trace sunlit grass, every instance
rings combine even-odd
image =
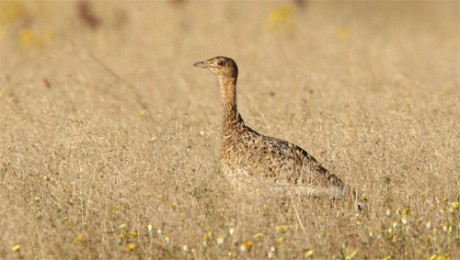
[[[0,66],[0,178],[2,183],[0,213],[2,228],[0,258],[87,259],[372,259],[459,259],[460,240],[458,178],[458,95],[458,40],[452,36],[457,19],[446,9],[419,8],[415,5],[402,17],[390,3],[377,13],[372,6],[348,13],[327,4],[308,2],[302,10],[295,5],[251,4],[244,6],[173,5],[166,3],[117,3],[88,1],[84,7],[75,3],[19,1],[1,1],[0,6]],[[358,192],[358,198],[369,207],[359,212],[344,200],[292,198],[288,200],[236,192],[219,170],[218,158],[221,112],[218,89],[212,78],[193,70],[192,62],[224,53],[236,59],[241,68],[240,107],[247,123],[262,132],[299,143]],[[114,27],[115,13],[119,13],[126,27]],[[267,30],[260,30],[260,25],[281,37],[267,37]],[[90,27],[96,18],[98,26]]]

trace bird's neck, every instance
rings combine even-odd
[[[224,119],[223,121],[224,127],[241,123],[242,119],[238,112],[237,107],[237,101],[236,86],[237,78],[235,77],[223,76],[219,76],[219,79],[221,90],[223,101],[224,115]]]

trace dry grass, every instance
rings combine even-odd
[[[304,257],[323,258],[393,258],[426,259],[432,257],[460,259],[459,191],[460,117],[460,67],[459,2],[357,2],[329,3],[309,2],[302,10],[288,2],[200,3],[95,2],[79,16],[75,2],[1,1],[0,6],[0,180],[0,258],[102,259],[121,258],[267,258],[292,259]],[[287,207],[274,200],[234,194],[219,170],[217,157],[220,131],[220,93],[214,76],[192,66],[193,62],[218,55],[234,57],[240,66],[239,105],[247,123],[262,132],[300,144],[348,183],[367,195],[369,210],[358,214],[346,202],[318,200],[292,200]],[[100,23],[87,21],[96,16]]]

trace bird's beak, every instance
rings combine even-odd
[[[193,64],[194,66],[202,68],[208,68],[209,66],[207,62],[205,61],[199,61],[201,62],[197,62]]]

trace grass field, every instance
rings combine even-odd
[[[2,1],[0,8],[0,259],[7,259],[182,259],[268,258],[285,259],[460,259],[460,119],[460,3],[455,1],[389,1],[307,2],[303,7],[291,2],[263,2],[201,1],[197,2],[93,1],[89,3],[65,1]],[[303,147],[367,199],[369,209],[357,213],[348,202],[323,199],[293,199],[284,207],[276,198],[255,197],[235,192],[219,170],[218,160],[221,114],[221,97],[215,76],[191,64],[218,55],[233,57],[239,65],[239,108],[248,125],[265,134],[280,137]]]

